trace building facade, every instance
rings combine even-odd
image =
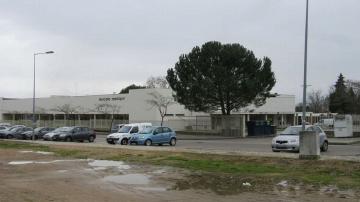
[[[161,117],[158,108],[149,103],[149,100],[154,100],[153,94],[161,95],[162,97],[172,99],[172,89],[157,89],[142,89],[130,90],[128,94],[111,94],[97,95],[75,96],[53,96],[42,98],[36,98],[36,106],[35,110],[37,126],[48,126],[57,127],[67,125],[81,125],[99,129],[108,129],[112,124],[117,123],[150,122],[156,125],[160,125]],[[293,122],[295,111],[295,97],[290,95],[279,95],[279,96],[267,99],[266,104],[258,108],[251,106],[233,113],[240,113],[248,115],[248,120],[255,119],[269,120],[276,124],[280,122],[286,125]],[[14,124],[32,125],[32,98],[0,98],[0,122],[6,122]],[[178,130],[184,129],[190,125],[197,125],[203,129],[212,128],[205,125],[210,124],[209,114],[205,113],[192,112],[186,109],[176,101],[168,106],[165,118],[165,124]]]

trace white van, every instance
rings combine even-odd
[[[152,127],[152,124],[150,123],[134,123],[130,124],[127,124],[121,127],[118,132],[108,135],[106,139],[108,144],[118,144],[127,145],[128,143],[129,138],[130,140],[131,135],[137,133],[143,129]]]

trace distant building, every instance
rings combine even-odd
[[[172,97],[172,89],[142,89],[130,90],[128,94],[112,94],[96,95],[74,96],[53,96],[41,98],[36,98],[36,118],[38,127],[44,125],[56,127],[66,125],[81,125],[88,126],[92,128],[108,129],[112,123],[151,122],[154,124],[160,124],[161,118],[158,109],[151,106],[147,101],[153,98],[148,94],[155,91],[165,97]],[[258,108],[251,106],[233,113],[247,114],[247,120],[261,119],[270,121],[276,125],[291,125],[294,123],[295,107],[295,96],[289,95],[279,95],[279,96],[267,99],[266,104]],[[32,98],[0,98],[0,122],[7,122],[15,124],[19,124],[32,125]],[[176,103],[169,105],[165,119],[166,123],[172,127],[180,130],[195,122],[199,124],[196,117],[204,117],[200,120],[208,120],[209,114],[205,113],[192,112],[185,109],[183,105]]]

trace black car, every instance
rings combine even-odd
[[[51,132],[55,130],[55,128],[47,127],[39,127],[34,130],[34,134],[36,139],[40,139],[44,137],[43,136],[47,133]]]
[[[29,127],[18,127],[16,128],[15,128],[11,130],[9,130],[6,134],[5,138],[10,139],[15,138],[19,139],[23,139],[23,137],[22,133],[26,132],[27,131],[32,131],[33,129]]]
[[[32,139],[34,134],[34,139],[41,139],[45,134],[54,130],[54,128],[44,127],[39,127],[35,129],[33,133],[33,130],[30,130],[22,133],[22,137],[19,137],[19,139]]]
[[[13,134],[16,130],[19,130],[17,129],[25,126],[12,126],[12,127],[2,130],[0,130],[0,138],[12,138],[14,137]]]
[[[46,134],[43,137],[44,140],[52,140],[54,141],[58,140],[67,141],[82,141],[87,140],[90,142],[94,142],[94,141],[96,137],[96,133],[92,130],[87,127],[82,127],[74,126],[72,127],[64,127],[58,128],[53,131]]]

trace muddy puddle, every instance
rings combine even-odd
[[[150,181],[149,176],[142,174],[127,174],[123,175],[117,175],[107,176],[102,179],[107,182],[111,182],[119,184],[134,185],[148,185]]]
[[[32,151],[19,151],[24,157],[5,161],[5,165],[11,168],[2,170],[1,176],[6,176],[6,171],[17,177],[6,182],[16,187],[22,187],[22,183],[17,179],[27,179],[27,183],[33,183],[44,188],[49,189],[48,185],[51,184],[50,189],[55,189],[51,193],[56,195],[60,189],[68,189],[70,191],[79,187],[86,187],[94,192],[94,197],[98,197],[116,196],[120,193],[126,195],[130,198],[135,195],[141,198],[149,194],[153,197],[150,201],[164,201],[161,199],[167,199],[171,200],[173,196],[180,201],[184,201],[188,197],[188,201],[209,201],[209,199],[216,201],[265,201],[269,196],[271,201],[300,201],[304,201],[308,199],[311,201],[358,201],[360,198],[360,194],[358,190],[342,190],[334,186],[314,186],[299,184],[285,179],[274,181],[263,179],[240,176],[224,175],[196,172],[176,168],[130,163],[119,161],[84,159],[60,159],[54,155]],[[29,184],[23,189],[27,190],[34,185]],[[59,201],[70,201],[60,198],[64,196],[60,195]],[[246,200],[251,198],[256,195],[256,200]],[[86,197],[89,192],[85,192],[83,197]],[[38,168],[42,168],[41,173]],[[9,195],[10,200],[13,196]],[[27,173],[33,173],[29,176]],[[245,196],[250,198],[241,198]],[[117,201],[109,199],[108,201]],[[9,189],[9,191],[17,189]]]

